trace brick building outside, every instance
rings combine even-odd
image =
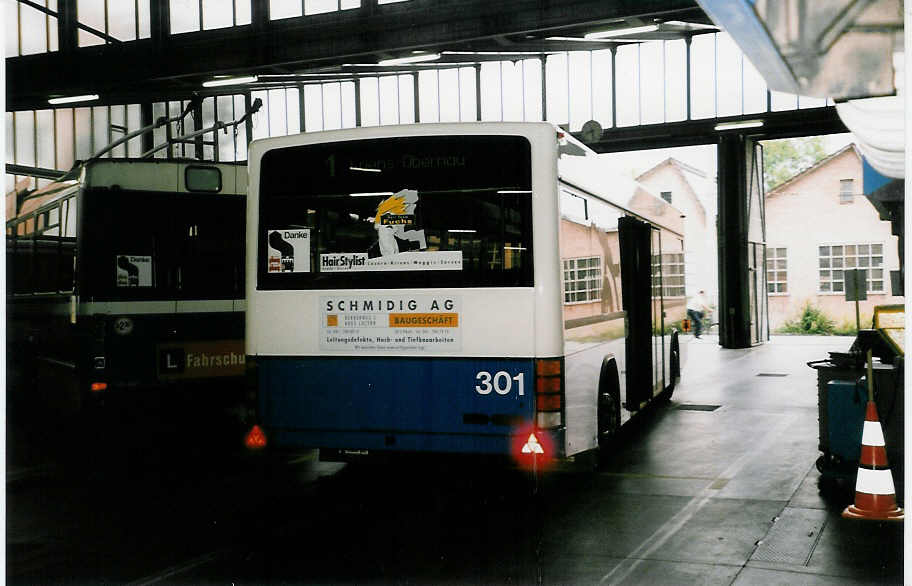
[[[874,305],[902,304],[905,298],[891,295],[891,271],[899,268],[897,238],[891,234],[890,222],[881,220],[878,213],[862,192],[862,159],[855,146],[850,144],[770,190],[766,196],[767,248],[767,284],[769,295],[769,314],[771,331],[781,328],[787,320],[796,320],[807,303],[818,308],[839,327],[855,327],[855,303],[845,300],[845,269],[867,269],[867,300],[860,302],[861,327],[870,327]]]
[[[718,274],[716,220],[716,206],[717,188],[715,179],[704,172],[673,157],[669,157],[636,177],[635,180],[682,212],[685,240],[684,251],[686,295],[690,297],[703,289],[711,306],[716,306],[718,301]]]

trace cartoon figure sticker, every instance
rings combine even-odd
[[[370,259],[379,256],[390,256],[404,252],[427,249],[424,230],[412,229],[416,227],[415,218],[415,212],[419,197],[416,190],[402,190],[382,201],[378,206],[374,222],[374,228],[377,232],[378,242],[367,251]]]
[[[267,273],[310,272],[310,229],[276,229],[267,231]]]
[[[379,203],[373,224],[378,238],[365,252],[340,252],[320,255],[320,272],[331,272],[446,270],[462,270],[462,251],[428,251],[424,229],[419,228],[416,216],[416,209],[419,203],[418,191],[406,189],[393,194]]]
[[[152,256],[115,255],[115,281],[117,287],[152,287]]]

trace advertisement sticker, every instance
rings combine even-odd
[[[370,296],[360,295],[339,295],[319,297],[321,322],[320,333],[320,347],[325,350],[419,352],[457,351],[461,349],[460,297],[451,296],[415,295]]]
[[[462,250],[449,251],[404,252],[392,255],[370,258],[367,253],[346,253],[320,254],[320,272],[408,271],[423,270],[462,270]]]
[[[115,275],[117,287],[152,287],[152,256],[115,255]]]
[[[310,228],[305,229],[274,229],[266,231],[267,241],[267,273],[293,273],[310,272]]]

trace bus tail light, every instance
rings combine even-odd
[[[536,416],[536,426],[540,429],[547,429],[560,427],[562,421],[560,412],[538,412]]]
[[[91,382],[90,388],[92,392],[99,392],[107,390],[107,383],[103,382]]]
[[[536,426],[540,429],[551,429],[559,427],[563,424],[564,391],[563,362],[562,358],[550,358],[548,359],[536,359],[535,364]]]

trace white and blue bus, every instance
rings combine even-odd
[[[599,448],[630,418],[657,398],[669,396],[680,373],[681,355],[675,327],[685,315],[681,213],[637,184],[606,172],[598,155],[548,123],[456,123],[364,128],[304,134],[253,141],[249,158],[246,352],[251,384],[256,385],[257,419],[271,447],[318,447],[323,460],[386,452],[486,454],[547,462]]]

